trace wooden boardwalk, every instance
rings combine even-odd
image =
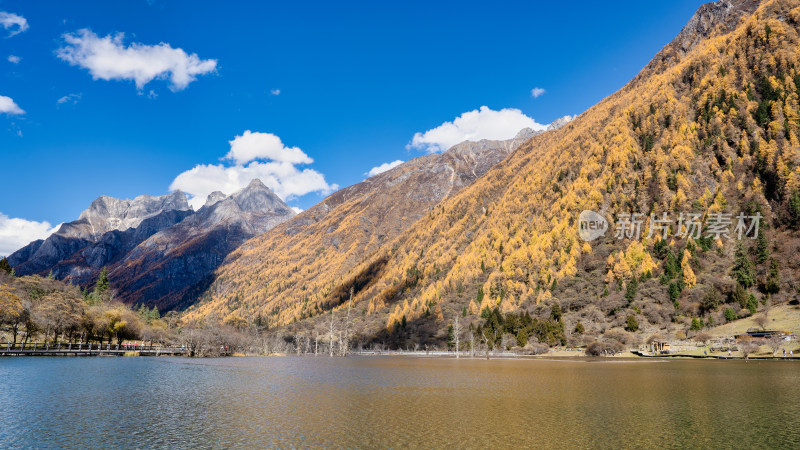
[[[126,354],[137,354],[141,356],[185,356],[189,354],[188,349],[181,347],[147,346],[124,346],[107,344],[101,345],[95,344],[55,343],[39,343],[15,344],[0,344],[0,357],[5,356],[122,356]]]

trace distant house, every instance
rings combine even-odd
[[[648,344],[648,348],[651,353],[669,353],[670,348],[670,344],[668,342],[660,340],[654,340]]]
[[[754,339],[768,339],[774,337],[790,338],[793,334],[787,330],[749,330],[745,333],[735,335],[734,338],[738,340],[743,337],[748,336]]]

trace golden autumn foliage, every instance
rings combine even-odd
[[[379,315],[381,326],[431,315],[439,320],[445,312],[466,310],[473,315],[488,307],[509,311],[551,301],[560,284],[585,274],[583,264],[601,247],[609,251],[601,275],[590,280],[601,293],[605,285],[658,276],[663,269],[652,249],[661,239],[615,239],[611,237],[591,243],[580,241],[575,220],[583,209],[599,211],[611,219],[630,212],[659,215],[694,211],[702,214],[741,211],[746,204],[771,205],[771,220],[778,225],[789,198],[800,186],[800,7],[797,2],[767,1],[729,32],[722,30],[700,40],[683,57],[657,59],[625,87],[593,107],[562,128],[535,136],[477,181],[445,199],[397,237],[386,242],[370,241],[366,253],[358,240],[337,249],[281,229],[255,239],[238,251],[239,261],[222,268],[200,305],[188,314],[251,317],[262,314],[273,325],[283,325],[319,315],[331,307],[343,307],[329,302],[330,293],[350,284],[380,258],[387,261],[355,290],[353,301],[366,316]],[[670,236],[668,246],[678,251],[685,288],[690,289],[699,282],[685,238]],[[347,205],[353,212],[338,228],[346,227],[356,234],[365,224],[355,205]]]

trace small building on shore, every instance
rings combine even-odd
[[[734,339],[738,340],[746,336],[748,336],[753,339],[769,339],[775,337],[780,337],[789,340],[793,336],[791,332],[787,330],[749,330],[745,333],[734,335]]]
[[[653,340],[648,344],[648,348],[649,352],[654,353],[669,353],[671,347],[669,343],[663,340]]]

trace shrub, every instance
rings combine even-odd
[[[710,312],[716,309],[722,302],[722,297],[719,291],[715,287],[711,287],[706,293],[702,299],[700,303],[700,307],[701,313]]]
[[[619,352],[623,349],[622,345],[618,342],[614,341],[606,342],[602,342],[596,341],[589,344],[584,352],[588,356],[595,356],[612,355]]]
[[[528,342],[525,346],[517,351],[517,353],[525,355],[537,355],[544,354],[549,352],[550,348],[547,344]]]
[[[725,319],[729,322],[738,319],[738,317],[734,309],[729,307],[724,310],[724,315]]]
[[[634,315],[628,315],[626,321],[626,325],[625,329],[628,331],[633,332],[637,331],[639,327],[638,321]]]
[[[748,297],[747,304],[747,308],[750,312],[751,314],[755,314],[757,310],[758,302],[754,295],[751,292]]]
[[[710,334],[703,332],[701,332],[696,335],[693,339],[698,342],[701,342],[705,344],[709,342],[712,338]]]

